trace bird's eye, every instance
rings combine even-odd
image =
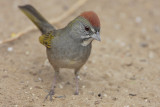
[[[87,31],[91,30],[90,29],[90,28],[86,26],[85,29]]]

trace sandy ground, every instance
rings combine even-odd
[[[80,72],[80,95],[77,96],[73,95],[75,88],[74,75],[72,70],[66,69],[62,69],[55,89],[56,93],[52,102],[51,103],[48,99],[44,104],[43,101],[49,90],[54,76],[54,71],[46,59],[45,47],[38,42],[38,38],[41,33],[37,30],[26,34],[19,39],[6,44],[0,45],[0,107],[39,107],[43,106],[48,107],[52,106],[57,107],[160,107],[160,31],[160,4],[159,0],[90,0],[72,15],[65,19],[59,24],[60,28],[65,26],[70,21],[82,12],[86,10],[94,10],[99,16],[101,20],[101,35],[102,41],[100,42],[94,41],[93,46],[92,53],[87,63],[83,67]],[[0,41],[10,38],[11,33],[19,32],[31,26],[34,26],[21,12],[17,7],[18,5],[28,3],[33,5],[49,20],[56,18],[62,14],[76,2],[76,0],[46,0],[44,3],[44,0],[0,0]]]

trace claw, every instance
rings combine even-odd
[[[50,101],[54,101],[53,100],[52,96],[54,95],[54,90],[53,89],[51,90],[50,91],[46,96],[43,102],[45,102],[48,98],[49,95],[50,97]]]
[[[79,95],[79,92],[76,91],[74,94],[75,95]]]

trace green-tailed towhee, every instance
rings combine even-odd
[[[92,44],[91,44],[93,40],[97,40],[100,41],[100,21],[98,17],[95,13],[91,11],[87,11],[82,13],[72,21],[65,27],[57,30],[43,18],[37,10],[30,5],[25,5],[23,6],[19,6],[19,7],[39,29],[42,33],[42,34],[39,38],[40,43],[44,45],[46,48],[47,56],[50,63],[53,67],[55,71],[55,73],[53,83],[51,89],[49,93],[46,97],[45,99],[47,99],[49,95],[50,96],[50,100],[52,100],[52,95],[54,95],[54,88],[56,81],[57,76],[60,68],[67,68],[74,69],[76,78],[76,89],[75,94],[79,94],[78,77],[78,73],[81,67],[85,64],[87,60],[90,55]]]

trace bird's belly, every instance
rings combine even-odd
[[[90,54],[91,48],[92,47],[87,47],[83,48],[85,47],[79,48],[80,47],[75,48],[69,47],[67,49],[64,47],[55,47],[51,49],[47,49],[47,55],[49,60],[53,67],[66,68],[78,68],[84,65],[87,60]]]
[[[58,60],[54,60],[53,58],[53,61],[57,62],[55,63],[56,65],[57,66],[61,68],[77,68],[81,65],[83,65],[83,62],[81,61],[76,61],[68,59]]]

